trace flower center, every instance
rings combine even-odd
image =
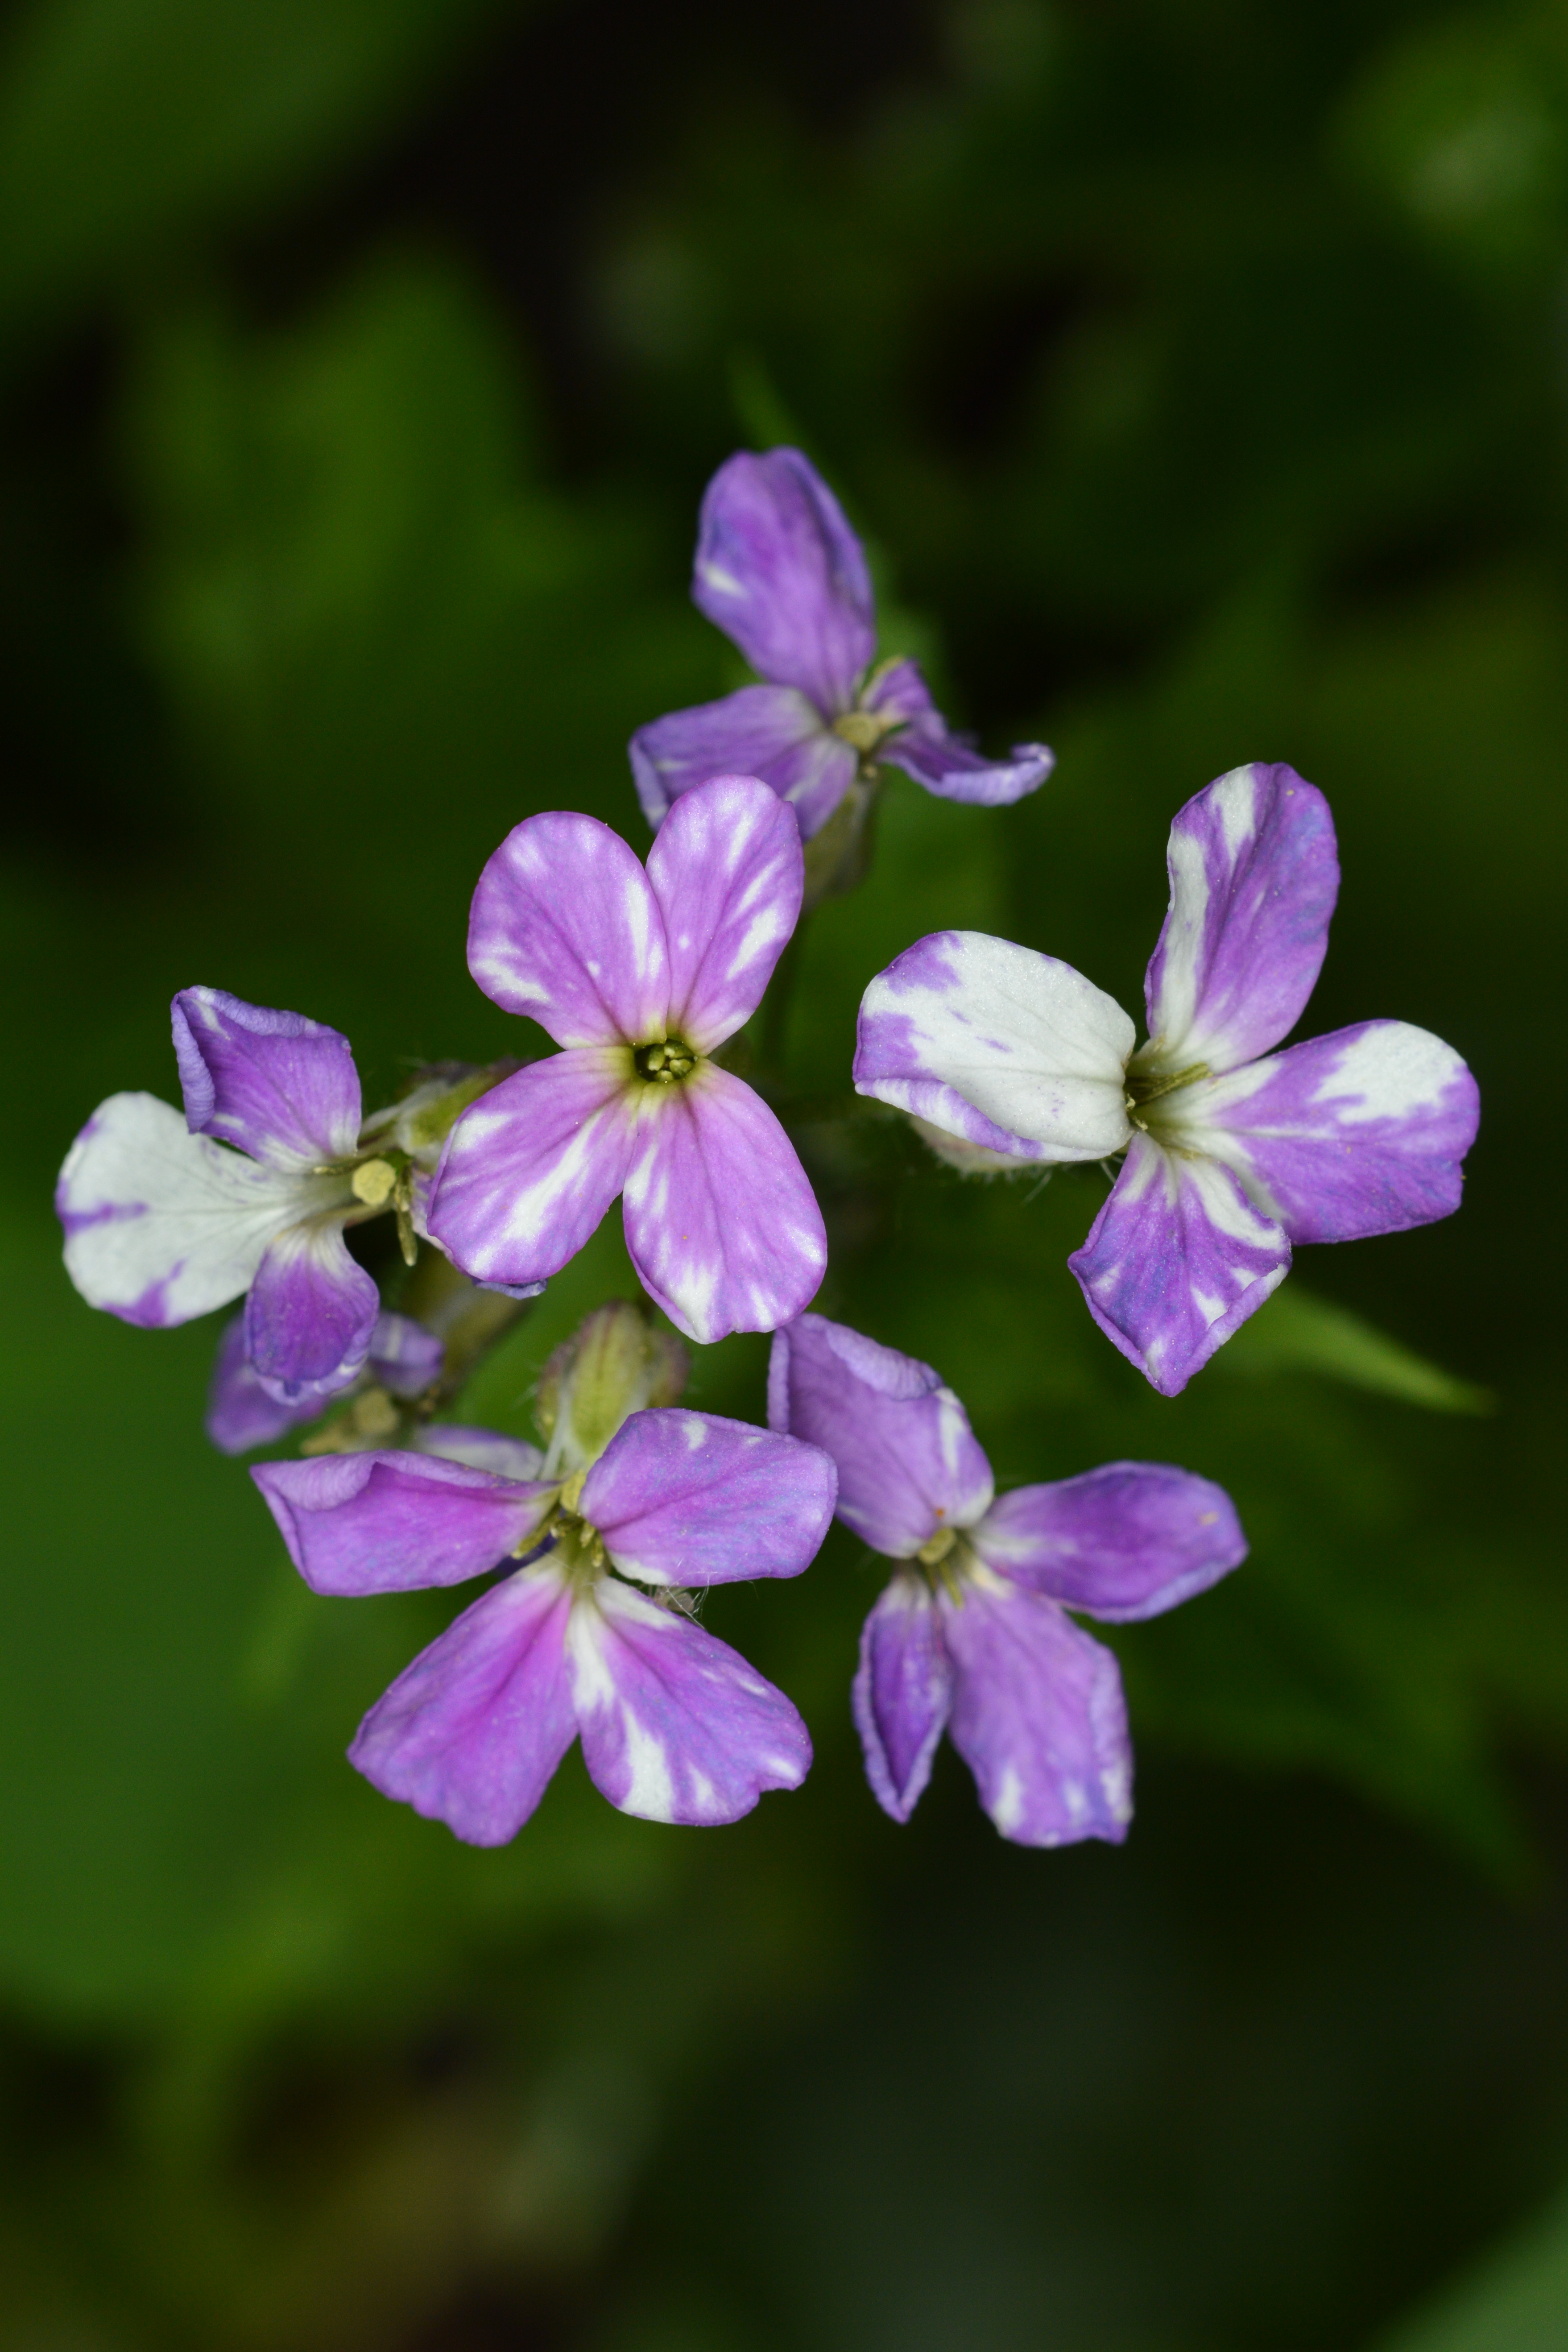
[[[1155,1132],[1163,1122],[1161,1114],[1146,1115],[1153,1104],[1194,1084],[1209,1075],[1208,1065],[1200,1061],[1174,1073],[1164,1074],[1151,1070],[1141,1071],[1129,1067],[1125,1076],[1125,1104],[1131,1125],[1145,1132]]]
[[[634,1048],[633,1060],[637,1073],[647,1083],[668,1086],[689,1077],[700,1058],[696,1050],[679,1038],[669,1038]]]
[[[831,730],[852,746],[864,760],[876,751],[882,740],[903,723],[901,719],[858,708],[835,718]]]
[[[940,1528],[917,1552],[916,1557],[933,1592],[940,1586],[956,1605],[963,1605],[963,1586],[973,1556],[958,1528]]]

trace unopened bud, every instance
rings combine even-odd
[[[567,1478],[597,1459],[629,1414],[646,1408],[673,1404],[682,1392],[689,1370],[688,1351],[679,1339],[658,1328],[643,1307],[612,1301],[591,1313],[574,1336],[552,1353],[541,1374],[535,1399],[535,1418],[548,1448],[542,1475]]]

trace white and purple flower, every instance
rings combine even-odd
[[[427,1214],[430,1234],[465,1272],[487,1285],[533,1286],[566,1265],[621,1193],[627,1249],[645,1288],[687,1337],[707,1343],[735,1330],[770,1330],[799,1311],[816,1292],[826,1266],[826,1234],[813,1192],[784,1130],[761,1097],[711,1057],[754,1010],[799,917],[803,887],[802,843],[791,814],[757,778],[721,775],[682,796],[643,865],[612,829],[585,814],[547,813],[520,824],[486,865],[474,897],[468,940],[469,970],[495,1003],[539,1021],[563,1051],[518,1070],[457,1121],[441,1159]]]
[[[992,1472],[959,1401],[930,1367],[814,1314],[775,1335],[770,1369],[769,1422],[830,1452],[838,1470],[837,1516],[876,1550],[903,1563],[865,1621],[852,1701],[872,1792],[893,1820],[905,1822],[924,1789],[944,1728],[973,1774],[984,1808],[1005,1839],[1047,1847],[1094,1837],[1120,1843],[1131,1820],[1132,1760],[1118,1662],[1072,1622],[1068,1610],[1116,1623],[1154,1616],[1203,1591],[1244,1559],[1247,1549],[1230,1498],[1214,1483],[1165,1465],[1118,1462],[1061,1482],[1026,1486],[996,1498]]]
[[[816,1554],[833,1512],[834,1464],[817,1447],[726,1419],[670,1407],[633,1412],[593,1461],[567,1476],[523,1443],[474,1431],[426,1433],[426,1448],[448,1444],[455,1459],[429,1452],[374,1452],[261,1465],[252,1470],[304,1580],[319,1593],[363,1595],[456,1584],[504,1566],[511,1568],[402,1674],[363,1721],[349,1758],[376,1788],[480,1846],[506,1843],[530,1818],[574,1737],[595,1785],[619,1810],[646,1819],[690,1824],[728,1823],[752,1809],[763,1790],[797,1787],[811,1765],[810,1736],[790,1700],[669,1601],[717,1582],[800,1573]]]
[[[347,1251],[343,1229],[391,1204],[407,1154],[384,1155],[385,1120],[363,1142],[361,1086],[348,1041],[333,1028],[292,1013],[253,1006],[221,990],[196,986],[174,998],[172,1024],[185,1113],[146,1093],[120,1093],[100,1106],[66,1156],[56,1194],[69,1277],[89,1302],[134,1324],[155,1328],[184,1323],[245,1295],[243,1355],[265,1396],[286,1407],[317,1403],[352,1383],[366,1360],[381,1308],[375,1284]]]
[[[981,933],[941,932],[917,941],[870,983],[861,1004],[855,1086],[971,1144],[1025,1163],[1093,1160],[1124,1150],[1127,1158],[1084,1245],[1069,1260],[1096,1322],[1161,1393],[1173,1395],[1285,1277],[1294,1246],[1404,1231],[1453,1213],[1479,1118],[1478,1087],[1460,1056],[1434,1035],[1402,1022],[1373,1020],[1273,1053],[1302,1012],[1322,963],[1340,878],[1332,822],[1324,796],[1285,765],[1252,764],[1221,776],[1179,811],[1169,839],[1170,908],[1145,979],[1149,1040],[1134,1053],[1135,1024],[1114,1001],[1060,961]]]
[[[731,638],[762,680],[717,701],[672,713],[637,730],[628,749],[644,814],[657,830],[680,795],[717,772],[756,774],[795,809],[804,839],[818,834],[872,757],[900,767],[926,789],[943,797],[987,805],[1014,802],[1037,786],[1051,771],[1054,754],[1038,743],[1017,746],[1007,761],[988,761],[948,730],[914,661],[899,657],[876,666],[875,601],[863,551],[832,492],[801,452],[784,446],[761,455],[737,453],[712,478],[702,504],[691,594],[700,610]]]

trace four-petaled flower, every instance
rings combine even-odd
[[[924,1788],[944,1727],[974,1775],[983,1806],[1005,1838],[1044,1847],[1091,1837],[1121,1842],[1131,1816],[1131,1759],[1119,1667],[1111,1654],[1072,1623],[1068,1609],[1119,1623],[1156,1615],[1209,1586],[1245,1558],[1247,1546],[1228,1496],[1212,1482],[1164,1465],[1118,1462],[1061,1482],[1026,1486],[995,1498],[992,1474],[961,1403],[930,1367],[813,1314],[775,1335],[770,1369],[769,1423],[826,1448],[838,1466],[838,1517],[877,1550],[903,1563],[866,1620],[852,1699],[872,1792],[895,1821],[906,1822]]]
[[[219,989],[182,990],[173,1002],[174,1040],[185,1113],[146,1093],[119,1093],[99,1107],[67,1154],[56,1194],[69,1277],[89,1303],[146,1328],[179,1325],[245,1294],[244,1355],[266,1395],[289,1407],[327,1398],[354,1381],[366,1359],[381,1307],[375,1284],[348,1253],[343,1228],[388,1206],[414,1172],[406,1151],[384,1152],[382,1122],[362,1141],[362,1089],[348,1041],[333,1028],[292,1013],[253,1006]]]
[[[816,1292],[826,1265],[826,1236],[815,1197],[787,1135],[760,1096],[710,1057],[754,1010],[798,918],[804,884],[801,840],[790,813],[755,777],[722,776],[685,795],[653,845],[646,869],[620,836],[590,816],[555,812],[521,823],[486,865],[474,897],[468,942],[469,967],[483,990],[508,1011],[534,1016],[563,1050],[506,1078],[457,1122],[442,1156],[427,1214],[430,1234],[465,1272],[486,1284],[534,1285],[567,1264],[622,1192],[626,1244],[643,1286],[687,1337],[707,1343],[735,1330],[770,1330],[799,1311]]]
[[[1064,962],[982,933],[943,932],[918,940],[869,984],[861,1005],[855,1086],[972,1143],[1028,1161],[1093,1160],[1126,1149],[1126,1160],[1084,1245],[1069,1260],[1096,1322],[1160,1392],[1173,1396],[1284,1278],[1295,1244],[1341,1241],[1416,1227],[1454,1211],[1479,1113],[1477,1086],[1458,1055],[1432,1034],[1399,1021],[1370,1021],[1272,1053],[1300,1014],[1321,967],[1340,875],[1326,800],[1286,765],[1250,764],[1221,776],[1178,812],[1169,840],[1170,908],[1145,979],[1149,1041],[1134,1053],[1135,1026],[1120,1006]]]
[[[349,1757],[375,1787],[480,1846],[507,1842],[531,1814],[573,1739],[580,1734],[589,1775],[615,1806],[646,1819],[695,1824],[730,1822],[751,1810],[763,1790],[797,1787],[812,1761],[809,1736],[794,1706],[731,1648],[637,1585],[670,1593],[743,1578],[796,1575],[815,1558],[832,1514],[836,1482],[832,1460],[814,1446],[729,1420],[672,1407],[633,1412],[594,1462],[562,1483],[522,1442],[462,1431],[450,1444],[458,1460],[426,1452],[375,1452],[261,1465],[253,1471],[304,1580],[320,1593],[359,1595],[456,1584],[521,1559],[395,1682],[362,1723]]]
[[[800,451],[782,446],[762,455],[737,453],[719,469],[703,498],[692,589],[694,603],[734,642],[763,683],[745,687],[720,700],[672,713],[637,730],[628,748],[644,813],[657,829],[680,795],[719,772],[756,774],[795,809],[805,839],[820,832],[872,758],[897,765],[934,794],[988,805],[1014,802],[1037,787],[1051,771],[1054,755],[1041,744],[1020,745],[1005,761],[989,761],[949,731],[914,661],[897,657],[872,667],[877,638],[873,592],[863,551],[832,493]]]

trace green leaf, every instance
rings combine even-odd
[[[1478,2273],[1415,2321],[1379,2339],[1373,2352],[1560,2352],[1568,2342],[1568,2197],[1560,2197],[1545,2214],[1491,2257]]]
[[[1496,1410],[1496,1401],[1488,1390],[1447,1373],[1352,1311],[1314,1297],[1292,1281],[1277,1293],[1215,1359],[1217,1367],[1240,1377],[1304,1370],[1444,1413],[1487,1414]]]

